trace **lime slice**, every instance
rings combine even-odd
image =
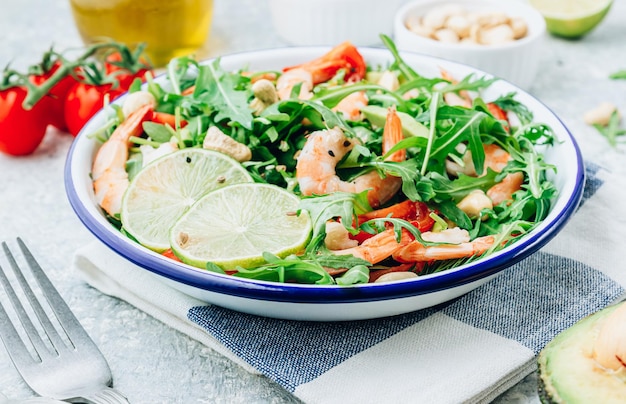
[[[172,228],[170,234],[170,242],[173,252],[184,262],[204,269],[209,261],[226,270],[234,269],[238,266],[248,268],[256,266],[265,262],[262,255],[265,251],[281,257],[302,251],[309,239],[311,231],[311,220],[306,213],[296,214],[300,200],[297,196],[277,186],[257,183],[233,185],[216,190],[206,195],[190,208]]]
[[[123,229],[144,246],[160,253],[169,248],[169,231],[176,221],[199,199],[208,192],[234,183],[252,182],[252,178],[239,162],[224,154],[214,151],[196,148],[186,148],[166,155],[150,163],[134,177],[124,195],[120,214]]]
[[[613,0],[530,0],[530,4],[540,12],[545,18],[547,30],[555,35],[570,38],[578,38],[583,36],[588,33],[598,25],[604,18],[608,12],[612,4]]]

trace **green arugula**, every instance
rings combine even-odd
[[[599,124],[593,124],[594,128],[606,139],[611,147],[616,148],[620,140],[622,139],[618,139],[626,134],[626,129],[622,129],[620,126],[620,118],[618,112],[614,111],[611,115],[609,120],[608,125],[604,126]]]
[[[248,101],[251,95],[251,90],[239,90],[236,86],[240,83],[233,78],[233,74],[224,71],[220,65],[220,59],[217,58],[211,62],[200,66],[193,97],[196,101],[201,103],[216,112],[215,121],[217,122],[226,121],[239,124],[246,129],[251,130],[253,118],[252,111],[248,104]]]

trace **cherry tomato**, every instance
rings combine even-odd
[[[145,80],[145,74],[150,71],[149,65],[141,60],[137,61],[123,61],[120,53],[116,52],[107,56],[105,62],[105,71],[107,75],[114,73],[117,80],[119,81],[120,87],[127,89],[131,86],[134,80],[138,77],[143,83]]]
[[[76,82],[73,76],[69,74],[64,77],[56,84],[52,88],[39,102],[45,105],[47,111],[46,118],[49,124],[62,131],[68,131],[64,116],[65,100],[69,91]],[[31,82],[36,85],[41,85],[49,79],[61,66],[61,61],[56,61],[48,71],[42,74],[30,76]]]
[[[127,91],[120,86],[113,88],[112,84],[94,85],[77,82],[70,89],[65,100],[64,111],[64,115],[68,130],[73,136],[77,135],[83,127],[96,112],[103,108],[105,97],[108,93],[110,102]]]
[[[376,210],[358,216],[359,223],[363,223],[371,219],[391,217],[407,220],[421,232],[430,231],[436,221],[430,216],[431,211],[427,205],[423,202],[406,200],[388,207]],[[372,234],[362,231],[354,235],[349,237],[356,240],[360,243],[373,236]]]
[[[174,253],[171,248],[166,250],[161,253],[162,255],[175,261],[182,262]]]
[[[305,70],[311,73],[314,84],[325,82],[329,80],[341,69],[346,69],[347,71],[345,78],[348,81],[359,81],[366,75],[366,64],[362,56],[354,45],[347,41],[335,47],[325,54],[318,58],[302,64],[283,68],[284,72],[296,68]]]
[[[47,125],[47,120],[45,119],[46,109],[44,104],[38,102],[31,110],[24,110],[22,104],[28,92],[23,87],[12,87],[0,91],[0,151],[7,154],[15,156],[27,155],[33,153],[45,136]]]

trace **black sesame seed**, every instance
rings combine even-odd
[[[186,157],[186,161],[187,163],[191,163],[192,160],[191,157]]]
[[[328,150],[328,154],[332,157],[335,157],[335,155],[333,151],[332,150]]]
[[[351,143],[349,142],[351,141],[345,140],[343,144],[344,147],[346,147],[350,146]]]

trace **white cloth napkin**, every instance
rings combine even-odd
[[[277,320],[239,313],[201,302],[166,286],[155,275],[128,262],[97,241],[77,251],[73,267],[90,284],[105,293],[123,299],[156,318],[227,356],[248,370],[264,374],[307,403],[378,403],[419,402],[438,403],[489,402],[535,369],[535,356],[556,334],[585,316],[607,305],[623,294],[626,286],[626,263],[622,253],[626,230],[622,218],[626,217],[626,188],[621,178],[589,162],[586,168],[587,180],[582,204],[563,231],[543,249],[503,272],[500,276],[464,296],[440,306],[394,317],[363,321],[326,323]]]

